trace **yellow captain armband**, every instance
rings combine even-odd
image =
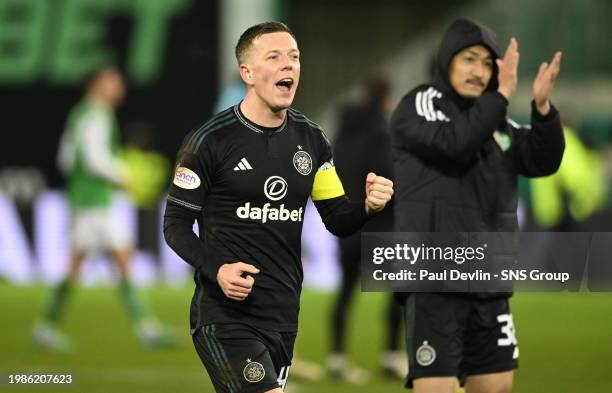
[[[335,198],[345,194],[342,184],[337,174],[334,164],[326,163],[318,169],[315,175],[311,196],[313,201]]]

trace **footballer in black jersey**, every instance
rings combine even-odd
[[[393,194],[392,181],[370,173],[364,183],[364,202],[352,202],[346,196],[334,166],[330,145],[321,127],[290,107],[298,85],[300,72],[299,52],[295,38],[285,24],[268,22],[250,28],[240,37],[236,50],[241,76],[247,87],[247,94],[241,103],[220,113],[187,135],[178,154],[173,183],[169,191],[163,231],[167,242],[178,254],[195,268],[196,287],[191,306],[191,327],[195,346],[218,392],[277,392],[284,388],[290,366],[298,323],[299,303],[303,274],[301,262],[301,232],[307,200],[312,199],[329,231],[338,236],[346,236],[358,230],[370,216],[382,210]],[[194,220],[198,222],[199,238],[192,230]]]

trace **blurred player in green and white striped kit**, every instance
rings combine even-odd
[[[64,314],[66,301],[77,279],[80,267],[86,256],[92,253],[106,253],[114,259],[120,275],[119,295],[133,323],[139,340],[147,346],[165,346],[173,344],[174,340],[170,334],[148,310],[137,294],[129,279],[129,263],[133,252],[132,235],[112,218],[111,207],[118,190],[129,188],[128,172],[119,159],[120,141],[119,129],[114,111],[125,95],[125,84],[121,72],[114,67],[106,66],[96,71],[85,81],[85,97],[71,110],[60,146],[58,161],[60,168],[67,178],[67,194],[71,210],[71,229],[70,233],[71,251],[70,263],[66,276],[54,289],[43,316],[34,329],[34,341],[42,347],[66,352],[72,348],[69,340],[58,329],[58,325]]]

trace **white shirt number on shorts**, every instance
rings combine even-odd
[[[287,382],[289,370],[290,366],[283,366],[280,371],[278,377],[277,381],[283,391]]]
[[[506,337],[498,338],[498,346],[504,346],[517,345],[517,342],[513,318],[511,314],[502,314],[497,316],[497,320],[500,324],[504,324],[501,327],[501,333]]]

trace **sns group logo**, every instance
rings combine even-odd
[[[284,221],[301,222],[303,215],[303,207],[293,210],[286,208],[284,204],[274,208],[270,203],[265,203],[262,207],[252,206],[252,202],[248,202],[237,208],[236,213],[238,218],[256,221],[263,223],[275,221]],[[288,191],[288,184],[286,180],[279,176],[270,176],[264,183],[264,193],[267,199],[275,202],[279,201],[285,197]]]

